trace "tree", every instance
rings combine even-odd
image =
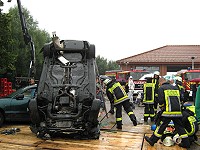
[[[99,73],[101,75],[105,74],[105,71],[110,70],[119,70],[120,68],[115,61],[109,61],[103,57],[102,58],[99,54],[96,58],[96,61]]]
[[[1,13],[0,14],[0,47],[0,74],[4,74],[8,71],[12,71],[15,70],[15,65],[14,65],[16,61],[16,56],[13,52],[13,46],[12,48],[13,41],[11,37],[12,37],[11,32],[11,18],[9,14]]]
[[[15,52],[14,52],[17,57],[16,58],[16,64],[15,62],[16,70],[16,76],[24,76],[26,77],[28,75],[29,65],[31,57],[30,52],[30,47],[25,44],[23,37],[22,29],[21,28],[21,24],[18,11],[18,7],[16,5],[15,7],[10,9],[9,12],[10,17],[11,15],[11,29],[13,44],[13,48]],[[35,47],[36,59],[36,65],[35,63],[36,69],[36,76],[35,74],[36,79],[39,79],[41,70],[42,69],[43,57],[41,52],[40,54],[40,51],[44,44],[50,41],[50,35],[44,30],[39,29],[38,24],[38,22],[34,20],[30,13],[27,9],[22,7],[22,10],[25,17],[25,19],[29,34],[30,34],[34,42]]]

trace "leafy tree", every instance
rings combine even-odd
[[[108,61],[108,65],[107,63],[108,67],[107,70],[119,70],[120,68],[120,66],[114,61]]]
[[[18,8],[16,5],[15,7],[10,9],[9,12],[10,17],[11,15],[11,31],[12,35],[14,52],[16,56],[17,56],[15,65],[16,67],[16,76],[24,76],[26,77],[28,75],[29,65],[31,57],[31,55],[30,50],[31,50],[30,46],[25,44],[22,31],[21,22],[19,16]],[[30,13],[26,8],[22,8],[23,14],[24,14],[26,23],[28,30],[29,36],[30,34],[32,38],[35,46],[36,62],[35,67],[36,65],[36,76],[35,74],[36,79],[39,79],[40,73],[42,68],[43,58],[42,53],[41,55],[40,51],[44,44],[50,41],[50,35],[44,30],[40,30],[38,26],[38,22],[34,20]]]
[[[100,56],[99,54],[96,58],[96,61],[99,73],[101,75],[105,74],[105,71],[110,70],[118,70],[120,68],[116,62],[114,61],[109,61],[105,58]]]
[[[0,47],[0,74],[4,74],[8,71],[14,71],[15,69],[16,56],[13,52],[14,48],[13,50],[12,44],[13,46],[13,41],[11,37],[12,37],[11,32],[11,18],[9,14],[1,13],[0,14]]]

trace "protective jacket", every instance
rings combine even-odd
[[[184,129],[185,128],[188,135],[189,136],[193,136],[198,130],[198,122],[196,118],[197,117],[195,117],[193,112],[187,109],[184,109],[182,112],[183,116],[182,120],[184,125]]]
[[[108,98],[110,101],[110,102],[114,102],[114,105],[118,104],[124,101],[129,100],[128,96],[124,89],[119,82],[112,82],[108,84],[106,89],[106,93]]]
[[[143,103],[146,104],[154,104],[154,97],[155,87],[155,83],[145,83],[143,88],[144,92],[144,96]]]
[[[175,86],[174,86],[167,82],[166,82],[162,84],[158,90],[158,98],[159,106],[163,111],[162,116],[169,117],[182,117],[181,107],[180,100],[180,94],[179,89]]]
[[[180,98],[181,102],[184,102],[184,87],[182,86],[182,82],[178,81],[176,81],[176,85],[178,88],[180,92]]]
[[[155,91],[154,93],[156,98],[157,96],[158,98],[158,94],[159,84],[159,77],[156,78],[156,77],[153,78],[153,82],[155,85],[155,89],[154,87]]]

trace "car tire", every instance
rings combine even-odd
[[[2,112],[0,110],[0,128],[2,126],[5,120],[5,118]]]
[[[50,44],[48,44],[44,45],[44,47],[42,48],[43,54],[44,59],[46,57],[50,57]]]
[[[31,99],[29,103],[29,113],[31,120],[32,123],[38,125],[41,121],[39,113],[37,107],[38,109],[37,104],[37,103],[36,99]]]
[[[97,126],[91,129],[89,135],[90,135],[90,139],[99,139],[100,133],[100,129],[98,124]]]
[[[90,59],[95,58],[95,45],[91,44],[87,54],[87,58]]]
[[[100,110],[101,102],[99,99],[97,99],[93,100],[93,101],[90,112],[89,117],[89,119],[88,119],[90,122],[95,123],[97,122],[98,116]]]

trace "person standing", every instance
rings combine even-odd
[[[133,98],[133,94],[135,86],[134,81],[133,83],[133,78],[134,77],[130,76],[128,82],[128,87],[129,91],[128,94],[130,100],[134,99]]]
[[[147,124],[148,118],[150,117],[152,123],[154,120],[155,115],[154,110],[154,95],[155,87],[155,83],[152,83],[152,78],[150,77],[147,78],[144,79],[146,79],[146,83],[144,84],[143,91],[144,94],[143,103],[145,107],[144,108],[144,124]]]
[[[166,128],[171,121],[172,120],[174,124],[175,129],[178,133],[181,138],[182,138],[182,142],[178,145],[185,148],[189,148],[190,146],[190,144],[187,133],[186,132],[182,123],[182,116],[180,98],[180,94],[179,89],[175,86],[171,85],[170,83],[166,81],[166,79],[162,77],[162,78],[158,79],[160,80],[160,87],[158,90],[158,100],[159,106],[161,110],[158,114],[160,114],[159,118],[156,124],[157,124],[157,126],[150,138],[147,136],[144,137],[147,142],[152,146],[161,138]]]
[[[155,85],[154,99],[154,109],[155,115],[157,113],[158,101],[158,95],[159,81],[160,76],[159,78],[160,75],[160,72],[159,71],[155,71],[154,73],[153,82]]]
[[[182,104],[187,101],[184,100],[184,87],[182,85],[182,78],[178,76],[174,79],[176,80],[175,83],[178,88],[180,92],[180,99],[182,103]]]
[[[130,75],[128,82],[128,96],[130,100],[130,104],[133,109],[135,109],[133,98],[133,96],[135,85],[133,81],[133,77],[131,76]]]
[[[114,103],[114,105],[116,108],[116,119],[117,129],[122,129],[122,106],[128,115],[130,119],[133,123],[134,126],[138,125],[137,124],[136,115],[135,117],[134,113],[131,108],[130,105],[128,96],[124,89],[119,82],[116,82],[112,80],[112,79],[108,77],[104,77],[103,80],[103,81],[106,86],[106,94],[109,100]]]

